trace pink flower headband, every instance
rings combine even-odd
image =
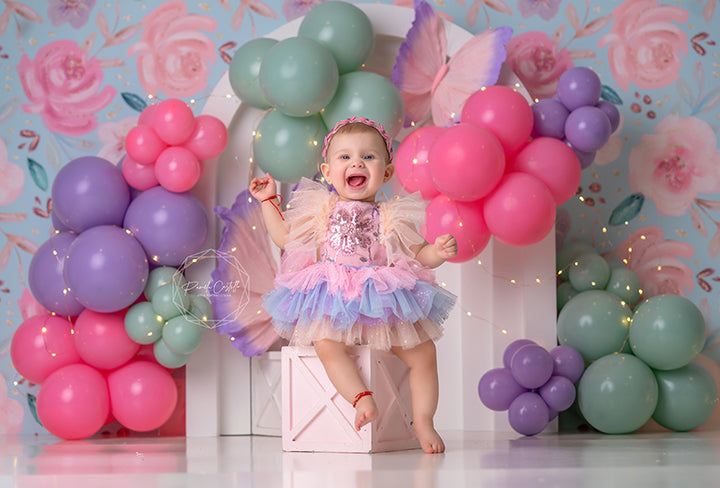
[[[353,116],[348,119],[342,120],[336,123],[334,127],[324,139],[324,145],[322,153],[322,159],[325,160],[330,141],[340,128],[351,123],[361,123],[370,126],[377,130],[384,139],[389,156],[389,160],[392,161],[393,154],[392,141],[389,135],[385,130],[382,124],[376,122],[363,117]]]

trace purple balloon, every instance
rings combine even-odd
[[[551,350],[550,354],[553,359],[553,375],[557,375],[565,377],[572,383],[576,383],[580,380],[585,368],[584,360],[578,350],[568,345],[559,345]]]
[[[28,275],[28,285],[37,302],[49,311],[64,317],[73,317],[78,315],[84,308],[72,294],[66,292],[67,288],[63,275],[63,270],[68,249],[77,236],[75,233],[59,232],[51,236],[35,253],[30,263]]]
[[[532,392],[528,392],[520,395],[512,402],[508,410],[508,416],[509,422],[512,428],[519,433],[528,436],[535,435],[541,432],[548,424],[550,417],[550,412],[548,406],[539,394]]]
[[[583,106],[572,111],[566,120],[565,129],[565,135],[567,139],[573,147],[586,152],[596,151],[606,144],[611,134],[611,124],[606,114],[598,108],[593,106]]]
[[[528,391],[517,383],[508,369],[504,368],[496,368],[486,372],[481,378],[478,385],[478,393],[481,400],[484,405],[491,410],[500,411],[507,410],[514,399],[519,395]]]
[[[602,91],[602,86],[599,76],[592,70],[585,67],[574,67],[567,70],[559,77],[557,87],[557,94],[563,104],[571,111],[584,106],[593,106],[597,104]]]
[[[562,140],[565,136],[565,123],[570,112],[561,102],[551,99],[543,99],[532,105],[533,119],[534,120],[532,133],[532,137],[550,137]]]
[[[535,342],[531,340],[527,339],[518,339],[509,344],[506,348],[503,354],[503,364],[505,368],[509,369],[510,367],[512,358],[517,351],[517,350],[526,345],[535,344]]]
[[[536,389],[546,383],[551,376],[553,371],[553,360],[548,351],[536,344],[531,344],[520,347],[513,356],[511,362],[510,370],[515,380],[522,386],[528,389]]]
[[[550,409],[560,412],[565,410],[572,406],[576,396],[576,389],[572,382],[568,379],[562,376],[553,376],[537,391]]]
[[[63,272],[64,278],[72,293],[80,303],[91,310],[103,313],[115,312],[131,305],[143,292],[148,277],[148,262],[144,251],[139,242],[122,228],[115,226],[96,226],[81,233],[69,247]]]
[[[208,233],[209,221],[203,205],[198,198],[189,193],[175,193],[158,186],[144,192],[131,202],[126,213],[124,225],[138,239],[145,249],[150,260],[162,265],[175,267],[181,265],[187,256],[199,252],[205,243]]]
[[[581,169],[584,169],[590,166],[594,161],[596,155],[596,151],[581,151],[574,147],[570,142],[566,140],[566,143],[576,154],[580,163]]]
[[[73,231],[63,223],[57,216],[54,210],[52,210],[50,214],[52,224],[52,228],[56,231],[64,232],[71,231]]]
[[[611,124],[611,134],[615,132],[619,125],[620,119],[620,114],[617,108],[613,103],[603,100],[602,100],[595,106],[604,112],[608,118]]]
[[[53,204],[53,211],[58,219],[67,229],[80,232],[99,225],[122,225],[124,215],[130,201],[130,190],[120,171],[111,163],[105,159],[93,156],[87,156],[74,159],[61,168],[54,180],[51,191]]]

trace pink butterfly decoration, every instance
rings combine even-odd
[[[415,0],[415,18],[405,40],[400,47],[391,79],[401,92],[406,106],[405,127],[426,125],[431,116],[434,125],[444,127],[451,125],[459,120],[462,107],[469,96],[483,87],[493,85],[497,82],[502,65],[506,58],[506,44],[512,36],[512,28],[501,27],[483,32],[467,42],[448,60],[447,39],[443,22],[425,0]]]

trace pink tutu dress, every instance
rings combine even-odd
[[[341,200],[320,183],[303,179],[294,192],[285,215],[289,228],[288,240],[275,281],[275,289],[264,295],[264,307],[271,314],[277,332],[293,345],[311,345],[315,340],[329,339],[350,345],[367,344],[376,349],[387,350],[394,346],[410,348],[430,339],[435,340],[443,334],[441,325],[456,301],[456,296],[435,284],[434,272],[416,261],[410,247],[425,242],[415,228],[424,216],[424,203],[413,196],[402,197],[379,203]]]

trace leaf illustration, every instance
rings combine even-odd
[[[466,23],[471,27],[473,27],[477,21],[477,19],[479,12],[480,2],[475,0],[468,10],[466,14]]]
[[[13,243],[9,238],[2,250],[0,250],[0,270],[3,270],[7,268],[12,251],[13,247]]]
[[[28,164],[31,175],[35,183],[41,190],[46,191],[48,188],[48,179],[47,174],[44,168],[36,161],[30,158],[27,158]]]
[[[43,23],[43,19],[41,15],[37,13],[34,9],[20,2],[5,0],[5,3],[17,13],[24,18],[31,21],[39,23]]]
[[[704,278],[713,275],[716,271],[712,268],[706,268],[697,273],[696,277],[700,278]]]
[[[83,42],[82,47],[84,50],[89,52],[92,48],[94,44],[94,41],[96,36],[96,32],[91,32]]]
[[[268,18],[277,19],[277,15],[275,11],[262,1],[258,0],[248,0],[248,4],[249,8],[258,14]]]
[[[51,168],[53,168],[57,172],[61,165],[61,159],[59,149],[55,141],[51,138],[46,139],[45,150],[47,160]]]
[[[0,212],[0,222],[21,222],[27,218],[27,214],[23,213],[16,213]]]
[[[147,106],[147,103],[142,98],[135,94],[127,92],[123,92],[121,95],[124,101],[133,109],[138,112],[142,112]]]
[[[581,30],[581,27],[576,7],[571,3],[569,3],[566,8],[565,12],[568,20],[577,33]]]
[[[245,10],[242,4],[233,14],[231,18],[231,26],[234,31],[238,30],[242,25],[244,18]]]
[[[11,239],[17,247],[30,254],[35,254],[39,246],[35,242],[28,238],[20,235],[11,235]]]
[[[513,9],[502,0],[485,0],[485,3],[492,9],[500,13],[511,15],[513,14]]]
[[[682,101],[691,107],[693,107],[695,103],[694,95],[691,88],[689,83],[682,77],[678,77],[678,80],[676,84],[676,88],[679,96]]]
[[[107,41],[111,36],[108,22],[104,12],[100,11],[96,17],[96,24],[101,34]]]
[[[705,71],[702,63],[698,62],[695,66],[693,72],[694,77],[698,88],[698,92],[701,93],[704,91],[705,77]]]
[[[27,400],[29,409],[33,417],[36,421],[38,424],[42,425],[39,418],[37,413],[36,404],[37,400],[35,396],[29,393],[27,395]]]
[[[708,232],[704,220],[703,220],[699,210],[694,206],[690,206],[690,212],[691,218],[693,225],[699,233],[701,235],[704,237],[708,237]]]
[[[616,105],[622,105],[623,102],[619,95],[610,87],[606,85],[602,85],[601,94],[601,99],[608,101]]]
[[[708,112],[712,110],[720,104],[720,87],[716,87],[716,88],[710,91],[698,104],[694,111],[696,113],[704,113]]]
[[[616,225],[621,225],[635,218],[640,212],[644,203],[645,198],[642,193],[634,193],[625,198],[613,211],[609,220],[609,225],[615,226]]]
[[[4,35],[8,27],[11,14],[12,11],[9,9],[5,9],[0,17],[0,36]]]
[[[703,9],[702,15],[704,20],[709,23],[712,19],[713,18],[716,4],[716,0],[708,0]]]
[[[593,35],[597,33],[608,25],[612,20],[611,14],[606,16],[600,17],[594,20],[589,23],[576,34],[576,37],[585,37]]]
[[[0,105],[0,124],[5,122],[15,114],[19,106],[19,98],[15,97]]]
[[[712,259],[717,257],[720,252],[720,225],[718,229],[711,240],[708,247],[708,253]]]
[[[117,33],[106,41],[105,46],[111,46],[120,44],[129,40],[141,30],[142,26],[141,24],[134,24],[124,28]]]

